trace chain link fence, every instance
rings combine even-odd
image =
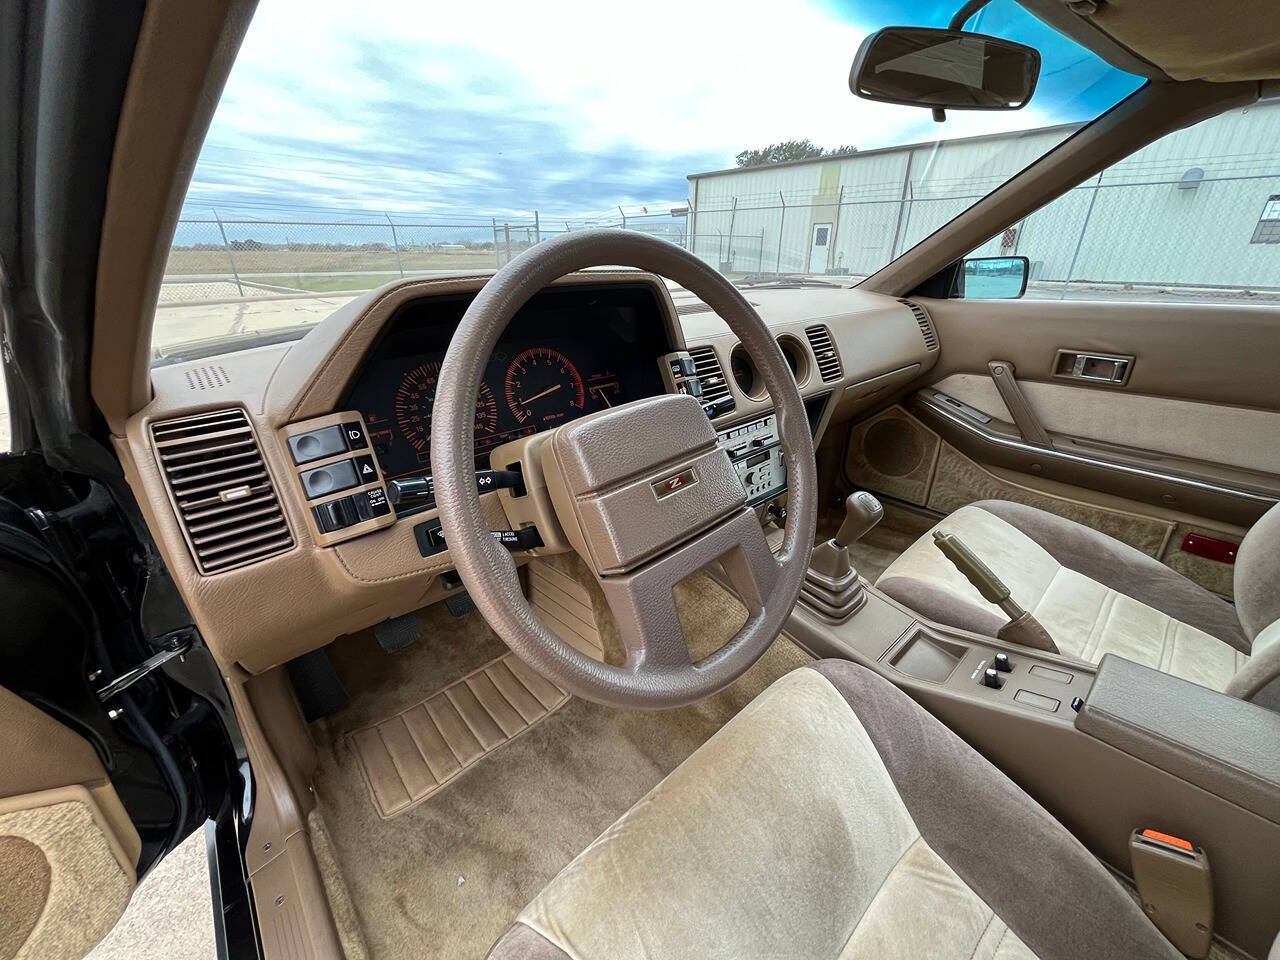
[[[1280,158],[1274,158],[1266,172],[1202,176],[1180,163],[1177,170],[1108,172],[1074,189],[979,246],[971,256],[1027,256],[1030,262],[1029,297],[1117,296],[1123,299],[1149,296],[1239,300],[1280,299]],[[863,279],[914,246],[982,198],[994,185],[975,179],[923,185],[912,181],[841,189],[834,193],[720,198],[694,210],[695,254],[723,269]],[[1268,209],[1278,210],[1273,222],[1265,218]],[[732,231],[736,244],[721,239]]]

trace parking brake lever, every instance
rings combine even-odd
[[[431,475],[421,475],[388,481],[388,498],[393,505],[416,505],[435,501],[434,484]],[[514,490],[517,496],[524,495],[525,491],[522,473],[518,470],[478,470],[475,475],[477,490],[482,493],[493,490],[505,488]]]
[[[987,601],[996,604],[1011,619],[996,633],[999,639],[1055,653],[1060,652],[1051,636],[1031,613],[1025,610],[1012,598],[1010,590],[956,535],[934,530],[934,542],[938,548],[978,591]]]

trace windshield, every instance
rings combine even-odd
[[[530,246],[566,231],[605,226],[644,231],[677,242],[740,283],[855,283],[895,258],[1137,88],[1142,80],[1117,70],[1036,20],[1010,0],[994,0],[967,27],[1031,44],[1044,58],[1039,85],[1029,106],[1010,112],[951,111],[937,124],[928,110],[859,100],[848,91],[849,67],[863,37],[889,23],[945,26],[955,4],[800,2],[787,5],[693,4],[657,0],[624,22],[600,17],[596,4],[510,4],[446,7],[422,17],[415,9],[276,0],[259,6],[210,127],[177,225],[160,292],[153,333],[156,362],[213,354],[297,336],[355,295],[401,277],[494,269]]]

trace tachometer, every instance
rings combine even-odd
[[[419,455],[419,460],[429,453],[432,414],[441,363],[433,361],[419,366],[406,375],[396,391],[394,399],[394,410],[397,424],[406,440]],[[495,396],[488,384],[482,383],[476,401],[474,430],[477,435],[492,434],[498,427],[498,410]]]
[[[585,406],[585,385],[580,373],[571,361],[558,351],[544,347],[534,347],[519,354],[511,363],[505,376],[505,395],[509,407],[519,423],[537,425],[552,424],[581,413]]]

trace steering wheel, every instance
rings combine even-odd
[[[798,387],[769,329],[729,280],[680,247],[648,235],[618,230],[572,232],[529,249],[496,272],[469,306],[451,340],[439,374],[432,420],[431,464],[441,526],[458,573],[482,615],[509,647],[535,670],[576,695],[604,704],[636,708],[662,708],[690,703],[725,687],[755,663],[777,636],[796,601],[809,560],[816,526],[817,484],[812,438]],[[691,396],[666,394],[620,405],[559,426],[539,442],[547,490],[529,488],[528,496],[545,495],[567,538],[596,577],[618,625],[626,658],[620,666],[598,662],[559,639],[538,617],[524,598],[512,554],[492,537],[481,511],[474,473],[474,406],[483,371],[501,333],[528,298],[568,272],[604,265],[630,265],[670,278],[701,298],[731,327],[759,371],[774,405],[789,478],[789,510],[781,552],[774,556],[744,489],[699,402]],[[679,581],[717,559],[749,614],[744,626],[717,651],[693,663],[676,611],[673,589]]]

